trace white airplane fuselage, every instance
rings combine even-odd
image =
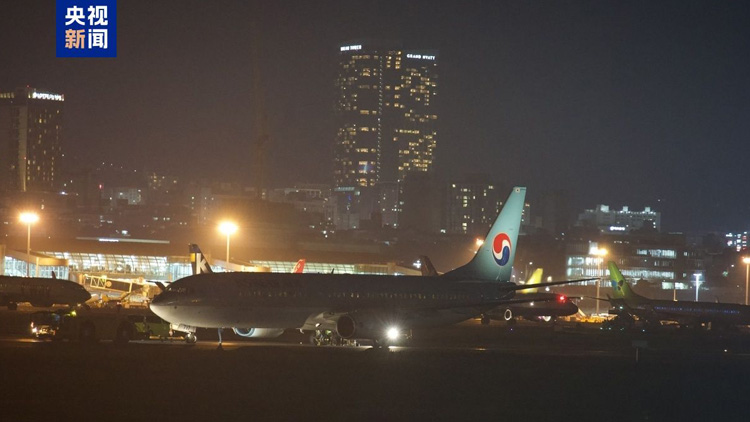
[[[249,327],[267,328],[334,329],[339,316],[349,313],[359,317],[386,321],[391,319],[408,328],[451,324],[471,318],[495,306],[499,300],[511,298],[514,292],[502,291],[500,286],[508,283],[471,281],[463,281],[442,277],[391,276],[335,274],[234,273],[197,274],[177,281],[151,302],[151,310],[170,323],[204,328]]]

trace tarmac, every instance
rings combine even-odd
[[[120,347],[106,341],[91,345],[33,340],[16,327],[23,322],[25,310],[14,312],[0,310],[0,414],[3,420],[39,421],[48,420],[191,420],[283,420],[466,421],[480,420],[669,421],[674,420],[747,421],[747,394],[750,390],[750,336],[743,332],[709,333],[668,330],[657,333],[629,332],[605,332],[592,325],[521,322],[512,326],[496,321],[486,326],[473,321],[445,328],[416,331],[410,344],[381,350],[364,347],[310,346],[302,335],[292,332],[272,341],[251,341],[228,335],[221,351],[209,330],[199,334],[199,343],[190,346],[180,341],[138,341]]]

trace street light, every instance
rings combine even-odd
[[[599,257],[597,262],[598,264],[598,273],[599,277],[596,283],[596,315],[598,316],[600,312],[600,302],[599,304],[601,278],[603,278],[602,263],[604,258],[608,253],[607,249],[596,249],[594,252],[595,255]]]
[[[748,303],[748,282],[750,278],[750,256],[747,256],[742,259],[742,263],[746,264],[746,279],[745,304],[747,307]]]
[[[529,262],[526,266],[526,267],[524,275],[526,279],[527,282],[529,278],[528,273],[529,266],[533,266],[533,262]]]
[[[701,274],[699,273],[695,273],[694,275],[696,278],[695,282],[696,290],[695,302],[698,302],[699,294],[699,287],[701,282],[700,280]]]
[[[236,232],[238,228],[233,222],[225,221],[219,224],[219,231],[226,235],[227,240],[226,245],[226,257],[227,269],[228,271],[229,259],[230,236]]]
[[[26,273],[26,277],[30,277],[30,267],[31,263],[30,254],[30,241],[31,225],[39,221],[39,217],[36,213],[30,212],[24,212],[20,214],[20,221],[27,225],[27,258]]]

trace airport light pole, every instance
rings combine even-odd
[[[524,277],[525,277],[525,281],[528,281],[529,279],[528,273],[529,267],[529,266],[533,266],[533,262],[528,262],[528,264],[526,266]]]
[[[745,301],[744,303],[747,307],[748,303],[748,289],[749,285],[748,281],[750,280],[750,256],[747,256],[742,259],[743,262],[746,266],[746,276],[745,297]]]
[[[30,277],[30,267],[31,263],[30,254],[30,241],[31,225],[39,221],[39,217],[36,213],[30,212],[24,212],[20,214],[20,221],[27,225],[27,253],[26,278]]]
[[[230,236],[236,232],[238,228],[236,224],[228,221],[223,221],[219,226],[219,231],[226,235],[226,265],[228,271],[229,260]]]
[[[598,275],[599,277],[596,282],[596,310],[595,312],[598,317],[600,311],[600,300],[598,299],[600,296],[600,291],[601,279],[603,278],[602,263],[604,258],[608,253],[607,249],[595,249],[594,254],[599,257],[597,261],[598,265]]]
[[[699,294],[699,286],[701,282],[700,280],[701,274],[699,273],[695,273],[694,275],[696,278],[695,283],[696,287],[696,291],[695,302],[698,302]]]

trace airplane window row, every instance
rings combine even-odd
[[[288,291],[284,290],[268,290],[256,289],[252,290],[240,289],[239,292],[239,297],[250,297],[259,298],[263,297],[270,298],[278,297],[289,298],[303,297],[307,296],[303,291],[299,290]]]
[[[193,289],[186,287],[182,287],[168,286],[168,291],[177,293],[182,294],[188,294],[193,293]]]
[[[741,313],[737,310],[729,309],[711,309],[713,308],[705,309],[689,307],[673,307],[655,306],[654,309],[658,311],[674,312],[676,311],[694,313],[700,313],[723,314],[729,314],[734,315]]]
[[[468,299],[470,295],[457,293],[441,294],[407,293],[381,292],[371,292],[365,293],[346,291],[348,292],[339,291],[327,293],[327,298],[346,299],[390,299],[413,300],[449,300]],[[301,290],[252,289],[240,289],[238,293],[238,297],[259,298],[288,298],[305,297],[309,296],[308,292]]]
[[[0,289],[7,290],[19,290],[23,292],[38,293],[48,293],[53,289],[49,286],[33,286],[14,284],[0,283]]]
[[[355,298],[378,299],[391,299],[414,300],[443,300],[447,299],[451,300],[464,299],[468,299],[470,295],[464,294],[433,294],[411,293],[378,292],[370,292],[361,294],[357,292],[337,292],[327,295],[331,298]]]

